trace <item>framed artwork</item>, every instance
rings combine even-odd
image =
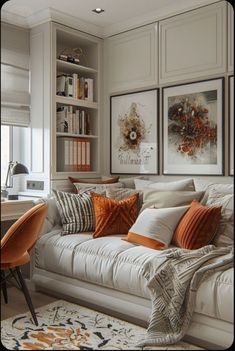
[[[223,146],[224,86],[224,78],[218,78],[205,81],[202,81],[163,88],[163,174],[176,175],[180,174],[189,175],[223,175],[224,170],[223,153]]]
[[[229,76],[229,139],[230,143],[229,148],[229,175],[234,175],[234,76]]]
[[[111,174],[158,174],[158,104],[158,88],[144,91],[112,96],[110,98],[111,131],[110,132],[111,139],[110,143],[111,147],[110,153],[111,157],[110,161],[111,169]]]

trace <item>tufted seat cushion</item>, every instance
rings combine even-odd
[[[141,272],[143,265],[153,257],[162,252],[146,247],[140,246],[136,246],[131,243],[121,240],[123,235],[108,236],[95,239],[92,238],[92,233],[82,233],[63,236],[60,235],[61,229],[58,225],[53,231],[42,236],[37,243],[35,250],[36,265],[37,267],[54,273],[104,286],[145,298],[150,300],[150,294],[146,285],[146,281]],[[221,273],[216,272],[209,276],[201,285],[197,293],[196,306],[195,311],[202,314],[227,321],[232,322],[233,318],[233,268]]]

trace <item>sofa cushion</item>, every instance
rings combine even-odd
[[[102,236],[110,235],[115,234],[123,234],[127,233],[130,228],[135,221],[138,215],[138,200],[139,196],[138,193],[135,194],[126,199],[120,201],[107,198],[98,194],[91,192],[91,195],[94,207],[95,213],[95,224],[96,222],[95,231],[92,237],[96,238]]]
[[[35,249],[36,267],[50,272],[57,273],[63,280],[63,276],[85,281],[115,289],[119,291],[142,297],[150,300],[150,293],[146,285],[147,280],[143,277],[142,270],[144,264],[163,252],[142,246],[136,246],[128,242],[121,240],[122,235],[116,236],[103,237],[92,240],[92,233],[81,233],[77,235],[60,236],[60,230],[54,230],[40,238],[37,243]],[[222,272],[216,272],[209,275],[202,283],[197,291],[195,311],[202,314],[221,319],[229,322],[233,322],[233,268]]]
[[[159,191],[153,188],[145,188],[147,189],[143,189],[143,205],[141,209],[142,212],[145,208],[153,207],[154,208],[159,208],[176,207],[181,206],[190,205],[193,200],[201,201],[200,200],[205,192],[183,191]]]
[[[221,207],[205,207],[201,205],[201,204],[194,200],[192,203],[190,208],[182,218],[177,227],[174,234],[172,242],[175,245],[179,247],[192,250],[197,249],[209,244],[214,237],[220,221],[221,215]]]
[[[209,192],[207,201],[205,206],[221,206],[222,208],[221,213],[221,217],[218,229],[212,243],[213,243],[217,246],[228,246],[234,244],[234,194],[228,193],[222,193],[216,189],[211,188]]]
[[[170,182],[158,182],[150,180],[146,180],[136,179],[134,180],[135,184],[135,188],[138,190],[142,190],[142,189],[150,187],[155,189],[159,191],[193,191],[195,190],[194,183],[193,179],[189,178],[190,179],[184,179],[176,181]]]
[[[177,225],[181,218],[189,208],[189,206],[184,206],[182,207],[176,207],[160,209],[149,208],[140,213],[136,221],[132,226],[129,231],[127,236],[123,239],[138,245],[142,245],[158,250],[162,250],[168,247],[170,243],[175,229]]]
[[[63,228],[62,235],[73,234],[84,231],[92,231],[94,228],[95,219],[94,221],[94,210],[91,198],[90,193],[85,191],[80,194],[74,194],[60,191],[52,190],[55,197],[57,206],[59,211],[62,223]]]

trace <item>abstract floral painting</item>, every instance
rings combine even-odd
[[[214,79],[212,80],[171,87],[163,88],[163,124],[164,146],[164,174],[216,174],[221,175],[223,172],[222,153],[223,149],[223,135],[222,131],[223,109],[223,79]]]
[[[157,143],[158,123],[158,92],[157,88],[152,90],[115,96],[111,96],[111,173],[126,174],[158,174],[158,148]]]

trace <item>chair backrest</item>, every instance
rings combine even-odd
[[[1,262],[12,262],[18,260],[25,252],[29,252],[35,244],[37,240],[45,218],[47,211],[47,204],[43,203],[35,206],[28,211],[22,216],[12,225],[4,236],[1,241]]]

